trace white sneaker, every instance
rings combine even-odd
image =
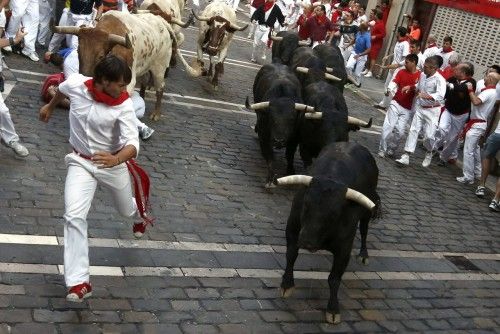
[[[150,139],[152,135],[152,134],[156,131],[151,128],[146,126],[139,131],[139,135],[143,141],[146,141]]]
[[[456,180],[460,183],[464,184],[468,184],[470,185],[474,183],[474,180],[472,180],[468,179],[464,176],[460,177],[457,177]]]
[[[250,61],[254,63],[256,63],[257,62],[255,58],[252,57]]]
[[[27,52],[24,50],[22,50],[22,54],[27,57],[31,59],[32,61],[37,62],[39,61],[39,58],[35,51],[31,52]]]
[[[27,148],[18,142],[20,141],[11,141],[8,145],[17,155],[21,157],[25,157],[29,155],[29,151],[26,149]]]
[[[385,152],[383,151],[379,151],[378,154],[379,157],[384,158],[385,158]]]
[[[264,55],[266,54],[262,55],[261,59],[264,60],[266,60],[266,55]]]
[[[2,49],[7,52],[12,52],[12,50],[11,46],[6,46]]]
[[[371,71],[369,71],[365,74],[363,75],[368,78],[373,76]]]
[[[409,154],[406,153],[402,155],[401,158],[396,160],[396,162],[397,162],[402,165],[408,166],[409,164]]]
[[[422,166],[428,168],[432,160],[433,154],[432,152],[427,152],[424,159],[422,163]]]
[[[366,75],[369,71],[370,70],[366,69],[360,73],[363,75]]]

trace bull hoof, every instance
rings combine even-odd
[[[280,288],[280,296],[283,298],[290,298],[293,293],[295,289],[295,287],[290,287],[292,288]]]
[[[155,121],[155,122],[160,120],[160,116],[161,115],[157,114],[154,113],[150,115],[150,119],[154,121]]]
[[[265,186],[266,189],[276,188],[276,185],[272,182],[268,182]]]
[[[326,314],[326,321],[331,324],[339,324],[341,321],[341,317],[340,313],[334,314],[331,313],[327,311]]]
[[[369,259],[368,257],[360,256],[358,254],[357,258],[358,262],[364,264],[364,265],[368,265],[369,263]]]

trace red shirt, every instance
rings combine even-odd
[[[377,47],[381,47],[383,43],[383,37],[384,39],[386,33],[385,29],[385,25],[383,21],[382,20],[378,20],[372,28],[371,30],[371,34],[372,40],[371,39],[372,48]]]
[[[439,70],[439,73],[443,76],[445,80],[447,80],[454,75],[453,70],[453,69],[449,64],[447,67],[442,70]]]
[[[335,30],[335,26],[326,16],[322,16],[320,19],[316,16],[312,16],[308,18],[305,25],[309,31],[309,35],[312,41],[321,41],[325,40],[327,32]]]
[[[383,9],[383,15],[382,20],[384,24],[384,26],[386,25],[388,18],[390,10],[390,8],[391,7],[387,6]]]
[[[413,89],[406,93],[402,93],[402,88],[406,86],[415,86],[419,79],[421,72],[419,71],[412,73],[403,68],[404,69],[400,69],[393,80],[398,86],[397,91],[393,99],[399,104],[403,107],[407,109],[411,109],[414,97],[417,90]]]
[[[308,38],[309,38],[310,33],[308,27],[306,24],[307,19],[312,15],[310,13],[309,16],[305,17],[307,16],[305,14],[301,14],[303,15],[300,15],[297,21],[298,31],[298,35],[300,40],[305,40]]]

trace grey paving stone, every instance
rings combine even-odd
[[[53,324],[31,323],[20,323],[12,327],[12,331],[8,333],[17,334],[32,333],[57,334],[58,332],[56,326]],[[2,333],[2,331],[0,328],[0,333]]]
[[[169,301],[165,299],[155,299],[149,298],[147,299],[131,299],[130,302],[132,306],[133,310],[140,311],[167,311],[172,309],[172,306],[171,306]]]
[[[88,300],[89,308],[93,310],[130,310],[131,306],[129,301],[125,299],[97,299],[93,298]]]
[[[73,323],[79,323],[78,313],[74,311],[54,311],[48,310],[36,309],[33,313],[33,319],[38,322]]]
[[[271,322],[280,322],[295,321],[296,317],[292,314],[287,312],[281,311],[260,311],[259,313],[262,318],[266,321]]]
[[[119,312],[115,311],[99,311],[96,310],[92,311],[79,311],[81,322],[86,323],[116,323],[121,322]]]
[[[218,291],[216,289],[212,288],[195,288],[193,289],[186,289],[185,291],[189,298],[197,299],[201,299],[218,298],[220,295]]]
[[[266,300],[252,299],[243,299],[239,301],[239,302],[241,306],[244,310],[267,310],[275,308],[271,301]]]
[[[176,311],[186,311],[199,310],[201,307],[199,302],[195,300],[171,300],[171,304],[173,309]]]
[[[288,333],[316,333],[320,332],[320,328],[317,324],[295,323],[282,323],[281,326],[283,332]]]
[[[160,322],[173,323],[179,323],[185,320],[193,319],[194,317],[192,313],[186,312],[170,311],[172,312],[163,312],[159,313],[159,318]]]
[[[241,307],[240,306],[237,300],[202,300],[201,303],[204,309],[211,311],[224,311],[237,310]]]
[[[189,334],[205,334],[218,333],[218,331],[217,327],[210,325],[205,325],[193,324],[185,323],[187,324],[182,324],[181,327],[184,333]]]
[[[176,334],[182,334],[182,332],[178,325],[170,324],[144,324],[146,325],[141,325],[139,326],[140,330],[141,333],[148,334],[161,334],[166,333],[171,334],[169,333]]]
[[[0,311],[0,322],[4,323],[20,323],[29,321],[32,319],[30,310],[16,309],[3,309],[1,310]]]
[[[59,327],[60,329],[60,333],[65,334],[79,333],[80,334],[94,334],[101,333],[100,329],[97,325],[93,324],[60,324]]]
[[[222,267],[245,268],[275,269],[279,268],[279,264],[275,259],[272,254],[266,253],[261,253],[225,252],[218,252],[213,253]]]

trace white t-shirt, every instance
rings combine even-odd
[[[437,46],[433,46],[429,48],[426,48],[423,53],[424,59],[424,60],[428,58],[429,57],[439,54],[439,48]]]
[[[121,150],[124,146],[133,145],[138,153],[139,147],[138,130],[136,124],[136,118],[132,101],[130,97],[118,106],[111,106],[97,102],[93,99],[84,83],[91,78],[78,74],[73,74],[59,85],[59,91],[65,95],[70,99],[70,109],[69,113],[70,129],[70,136],[69,141],[73,148],[80,153],[89,156],[93,155],[99,151],[103,151],[113,153]]]
[[[417,90],[421,92],[425,92],[431,96],[432,96],[434,100],[430,100],[421,98],[420,97],[416,99],[418,105],[425,107],[429,107],[436,106],[444,102],[444,98],[446,91],[446,82],[444,78],[436,71],[432,76],[428,77],[422,72],[420,76],[419,81],[417,84]]]
[[[472,104],[471,107],[471,114],[470,119],[481,119],[487,121],[490,115],[493,110],[493,107],[496,101],[496,90],[492,88],[490,89],[485,89],[476,96],[483,102],[481,104],[476,106]],[[484,123],[485,128],[487,123]]]
[[[396,42],[396,43],[394,47],[393,58],[393,62],[391,63],[395,64],[404,65],[405,61],[405,57],[410,53],[410,47],[409,42],[405,40],[406,41]]]
[[[478,81],[476,85],[476,95],[480,93],[481,89],[485,88],[484,79],[482,79]],[[500,81],[496,86],[496,99],[497,101],[500,100]]]

